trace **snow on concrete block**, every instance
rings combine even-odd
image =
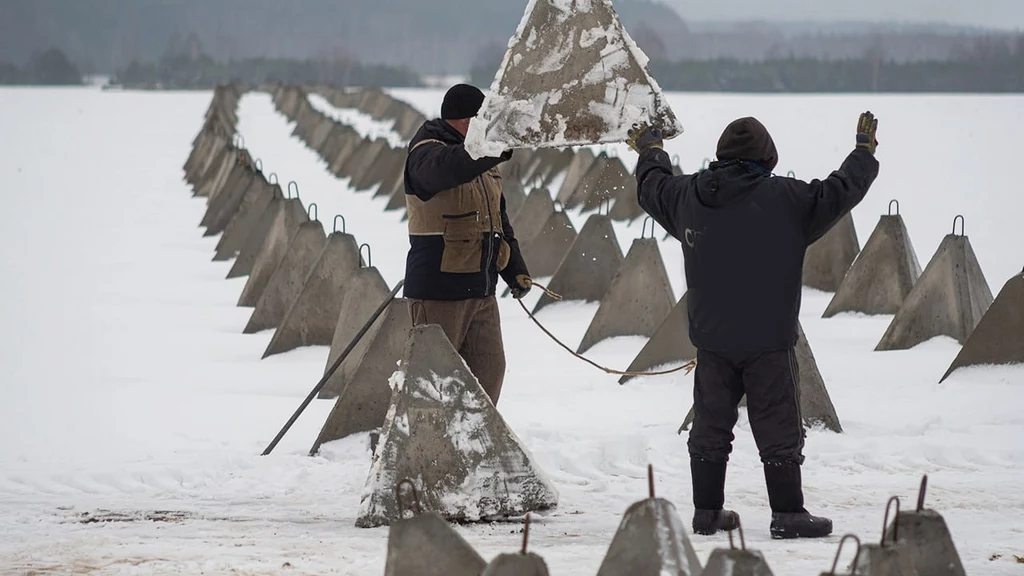
[[[303,288],[304,282],[327,243],[327,237],[320,220],[312,220],[301,224],[289,240],[285,254],[273,272],[257,302],[243,333],[249,334],[268,329],[276,329],[281,325],[286,313]]]
[[[567,168],[565,177],[556,196],[556,200],[564,205],[568,203],[582,179],[594,162],[596,158],[592,151],[586,147],[575,152]]]
[[[836,292],[850,267],[860,251],[860,246],[852,216],[849,212],[823,236],[806,249],[803,271],[803,285],[827,292]]]
[[[286,253],[289,241],[301,223],[308,221],[308,215],[299,198],[281,200],[267,209],[271,213],[263,215],[273,219],[263,239],[251,238],[260,246],[255,258],[251,261],[248,279],[240,295],[238,306],[254,308],[277,266]],[[241,254],[229,273],[228,278],[242,275],[243,258]],[[255,236],[255,232],[249,236]]]
[[[310,451],[311,455],[316,454],[322,444],[358,433],[377,430],[384,426],[392,396],[389,380],[396,370],[402,358],[412,325],[408,300],[396,299],[387,308],[382,316],[364,337],[365,346],[353,351],[354,361],[349,364],[343,382],[334,382],[335,386],[341,386],[334,405]],[[361,319],[364,324],[372,311]]]
[[[632,124],[642,122],[661,127],[667,139],[682,133],[682,127],[647,68],[648,59],[626,32],[609,0],[572,1],[566,0],[531,0],[515,33],[483,104],[478,120],[471,125],[466,140],[466,148],[473,157],[498,156],[505,149],[531,147],[559,147],[625,141]]]
[[[520,208],[510,220],[516,236],[520,243],[527,242],[538,236],[544,228],[550,218],[555,211],[554,204],[549,193],[546,189],[537,187],[533,189],[528,196],[525,196]]]
[[[564,257],[568,252],[576,238],[577,234],[575,229],[566,214],[560,210],[549,215],[540,233],[532,238],[520,243],[521,251],[532,277],[537,278],[549,277],[554,275]]]
[[[800,397],[800,408],[805,426],[821,426],[836,433],[842,433],[842,427],[840,421],[814,357],[812,350],[800,323],[797,324],[798,339],[795,349],[795,353],[797,361]],[[692,406],[679,431],[687,429],[694,419],[694,411]],[[740,406],[747,406],[746,395],[741,398]]]
[[[242,248],[248,234],[254,227],[274,196],[272,185],[268,183],[261,172],[255,178],[247,190],[236,212],[224,229],[215,249],[214,261],[223,261],[228,260],[236,256]]]
[[[548,286],[550,290],[561,296],[563,301],[581,300],[589,302],[600,301],[608,291],[623,262],[623,255],[610,219],[607,215],[595,214],[589,217],[559,266]],[[557,301],[544,292],[533,309],[534,314],[544,307]]]
[[[686,533],[682,522],[674,505],[666,499],[656,498],[653,492],[653,479],[650,479],[651,493],[649,498],[634,503],[627,509],[599,568],[597,576],[700,576],[702,572],[701,563]]]
[[[886,528],[885,539],[890,541],[899,540],[907,544],[912,565],[919,576],[965,576],[965,570],[949,529],[943,517],[939,512],[924,507],[927,489],[927,475],[921,481],[916,510],[898,511],[895,521]]]
[[[670,313],[676,301],[656,240],[652,238],[641,238],[635,240],[603,299],[576,352],[582,354],[598,343],[608,338],[623,336],[642,336],[651,337]]]
[[[475,521],[491,517],[519,516],[528,512],[549,509],[557,505],[558,495],[553,485],[538,469],[530,453],[508,426],[438,324],[412,327],[400,368],[391,379],[393,394],[362,497],[356,527],[372,527],[388,524],[399,516],[394,487],[398,478],[411,478],[417,486],[424,509],[435,511],[448,520]]]
[[[341,304],[341,296],[346,281],[361,264],[359,249],[354,236],[341,232],[333,232],[304,280],[301,290],[289,307],[266,349],[263,358],[305,346],[331,345]]]
[[[395,521],[389,527],[388,546],[384,576],[479,576],[488,564],[466,540],[435,512],[425,512],[409,518]]]
[[[895,314],[921,275],[921,268],[903,219],[899,214],[883,215],[860,253],[854,261],[822,316],[827,319],[843,312],[857,312],[870,315]]]
[[[962,367],[987,364],[991,365],[1024,364],[1024,272],[1011,278],[1004,286],[992,304],[988,309],[940,381],[944,381],[952,372]]]
[[[676,363],[680,364],[696,359],[697,351],[690,339],[687,300],[685,293],[644,347],[625,371],[634,373],[652,370],[658,367]],[[623,375],[619,380],[619,384],[623,384],[636,376]]]
[[[910,349],[936,336],[948,336],[964,344],[993,302],[992,294],[967,236],[950,234],[943,239],[928,265],[894,317],[875,350],[881,351]]]

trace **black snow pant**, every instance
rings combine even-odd
[[[803,452],[805,433],[800,407],[799,372],[794,349],[780,351],[754,354],[746,353],[727,353],[698,350],[694,392],[694,420],[689,436],[688,447],[691,458],[724,465],[728,460],[734,438],[733,428],[738,418],[738,406],[745,393],[750,425],[763,464],[801,465],[804,460]]]

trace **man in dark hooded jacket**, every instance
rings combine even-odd
[[[736,120],[725,129],[718,143],[717,160],[698,174],[675,176],[658,130],[639,125],[630,132],[629,145],[640,153],[636,173],[640,206],[683,245],[691,341],[698,350],[694,389],[694,421],[688,439],[695,511],[692,530],[703,535],[737,527],[736,513],[723,509],[726,471],[740,399],[746,394],[750,425],[763,465],[772,516],[770,531],[773,538],[824,537],[832,532],[832,521],[810,515],[804,507],[801,470],[805,432],[801,418],[797,362],[794,354],[801,297],[802,271],[805,251],[863,199],[877,175],[879,166],[875,156],[877,122],[869,111],[859,118],[855,147],[838,169],[825,179],[806,182],[772,175],[779,156],[770,134],[758,120],[749,117]]]
[[[413,324],[439,324],[494,404],[498,403],[506,366],[498,308],[495,296],[498,275],[510,286],[514,298],[520,298],[530,290],[532,282],[507,214],[499,165],[511,158],[511,150],[498,157],[485,157],[474,160],[465,149],[464,142],[471,121],[482,106],[484,94],[473,86],[458,84],[449,89],[444,98],[440,118],[427,121],[410,141],[404,176],[410,244],[407,260],[404,294],[409,301]]]

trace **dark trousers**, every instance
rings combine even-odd
[[[694,391],[694,421],[689,435],[688,446],[691,458],[719,464],[727,463],[734,438],[733,428],[738,418],[738,406],[745,393],[751,429],[763,464],[802,464],[805,433],[800,407],[799,372],[794,350],[789,350],[754,354],[744,353],[715,353],[698,349]]]
[[[495,296],[485,298],[451,301],[409,299],[412,325],[439,324],[453,346],[459,353],[494,405],[498,403],[505,373],[506,365],[498,306]]]

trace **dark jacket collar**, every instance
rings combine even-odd
[[[464,137],[443,119],[437,118],[428,121],[423,124],[416,134],[410,141],[409,146],[415,146],[418,142],[428,139],[434,139],[439,140],[448,144],[456,145],[464,143]]]

